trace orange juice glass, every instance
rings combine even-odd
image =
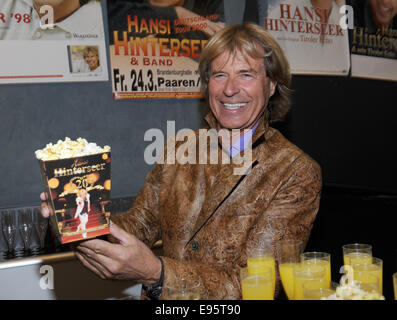
[[[272,274],[272,270],[270,267],[256,266],[252,267],[240,268],[240,277],[242,292],[242,296],[243,300],[273,300],[274,298],[273,279]]]
[[[342,245],[344,264],[347,265],[351,265],[351,261],[352,259],[356,260],[356,263],[358,263],[360,259],[362,263],[372,263],[371,258],[372,260],[372,246],[368,244],[365,244],[356,243],[352,244]]]
[[[326,279],[324,279],[330,283],[331,283],[331,258],[329,253],[321,252],[306,252],[301,254],[301,263],[311,264],[315,264],[324,266],[326,269]]]
[[[282,284],[285,292],[289,300],[294,300],[294,279],[293,275],[294,267],[300,263],[300,255],[303,249],[302,241],[298,240],[290,239],[292,240],[282,240],[277,243],[277,247],[278,267]]]
[[[325,266],[321,265],[313,264],[303,264],[301,263],[294,267],[294,300],[304,300],[304,295],[303,288],[304,284],[308,283],[312,283],[312,286],[316,286],[318,288],[329,288],[329,283],[326,279],[326,270]]]
[[[354,272],[353,275],[354,279],[363,283],[368,283],[368,281],[371,281],[371,277],[368,275],[372,275],[377,277],[379,282],[379,292],[382,296],[383,292],[383,260],[372,256],[371,263],[365,263],[365,261],[359,261],[355,263],[355,260],[351,259],[352,267]]]
[[[258,247],[252,247],[247,249],[247,268],[254,268],[256,267],[263,268],[264,271],[270,268],[272,272],[273,291],[275,291],[275,281],[276,277],[275,272],[275,257],[273,246],[273,242],[271,238],[266,238],[259,241]]]

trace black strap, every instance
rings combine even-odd
[[[148,297],[152,300],[160,300],[160,299],[162,292],[164,280],[164,265],[163,261],[161,257],[157,256],[161,263],[161,274],[159,280],[155,283],[151,285],[148,286],[142,285],[143,288],[146,292]]]

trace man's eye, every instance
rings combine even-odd
[[[212,79],[220,80],[226,78],[226,75],[224,74],[216,74],[212,76],[214,78]]]
[[[250,73],[244,73],[240,75],[242,76],[241,77],[245,79],[252,79],[253,77],[254,76]]]

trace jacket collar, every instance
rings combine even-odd
[[[252,142],[253,150],[258,144],[258,139],[260,139],[267,132],[268,132],[269,128],[269,123],[267,113],[266,111],[264,115],[259,120],[259,124],[254,133],[252,137]],[[204,118],[208,124],[210,128],[218,129],[217,128],[217,121],[215,117],[212,112],[210,110]]]

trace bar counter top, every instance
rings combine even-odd
[[[28,257],[18,258],[12,259],[0,260],[0,270],[5,269],[26,266],[33,265],[50,264],[55,262],[66,261],[76,259],[75,255],[73,251],[67,251],[69,252],[64,252],[49,254],[40,255]]]

